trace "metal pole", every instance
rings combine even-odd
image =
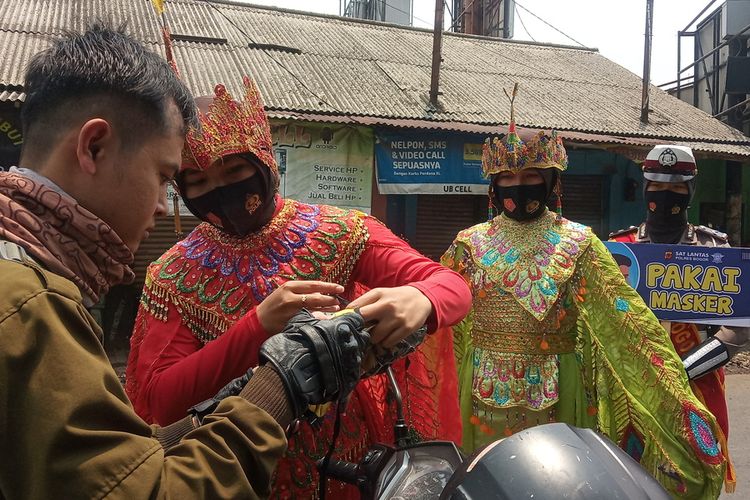
[[[509,18],[511,14],[511,0],[502,0],[503,4],[503,38],[506,39],[510,38],[510,27]]]
[[[443,0],[436,0],[435,13],[435,20],[433,40],[432,67],[430,92],[429,96],[430,102],[433,107],[437,107],[439,91],[439,79],[441,59],[441,52],[444,11]]]
[[[681,78],[680,72],[681,62],[681,48],[682,32],[678,30],[677,49],[677,81],[676,96],[679,100],[681,97],[681,82],[680,78]]]
[[[697,65],[707,58],[713,55],[734,40],[744,35],[746,37],[745,33],[750,31],[750,23],[737,33],[730,38],[724,41],[713,49],[704,55],[697,59],[691,64],[680,70],[680,74],[685,72],[691,68]],[[699,39],[695,33],[693,38]]]
[[[712,86],[710,78],[715,75],[718,64],[714,64],[714,68],[709,74],[709,71],[705,59],[702,59],[703,73],[703,79],[705,79],[711,107],[711,114],[716,113],[716,108],[714,102],[715,101],[714,94],[715,85]],[[695,36],[695,43],[698,51],[702,53],[703,49],[699,36]],[[694,91],[694,102],[695,107],[698,107],[699,100],[697,91]],[[697,82],[693,89],[698,89]],[[699,74],[696,70],[695,75]],[[696,82],[701,81],[698,78]]]
[[[750,103],[750,98],[748,98],[738,103],[733,105],[727,109],[718,113],[713,115],[714,118],[717,118],[730,113],[730,112],[734,111],[739,108],[746,104]]]
[[[646,21],[645,33],[644,56],[643,84],[642,95],[642,103],[640,121],[645,124],[648,124],[649,104],[649,89],[650,79],[651,57],[651,49],[653,25],[653,0],[647,0]]]
[[[726,229],[730,242],[734,245],[740,245],[742,241],[742,198],[743,172],[742,163],[729,160],[726,164],[725,189],[725,217]],[[727,124],[743,132],[743,117],[738,109],[744,100],[742,95],[730,94],[728,103]],[[746,38],[741,38],[732,41],[729,47],[730,54],[747,57],[748,51]]]
[[[681,31],[686,31],[707,11],[716,1],[717,0],[713,0],[707,4],[701,11],[698,15],[694,16],[696,17]]]

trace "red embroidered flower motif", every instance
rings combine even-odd
[[[516,205],[514,201],[510,198],[506,198],[503,200],[504,208],[507,210],[512,212],[516,209]]]
[[[664,363],[663,359],[659,356],[655,354],[654,353],[651,357],[651,363],[656,366],[660,368],[662,368],[664,364]]]

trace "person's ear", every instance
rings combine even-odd
[[[76,148],[76,154],[81,170],[90,175],[95,175],[100,167],[106,162],[114,158],[119,142],[110,123],[103,119],[99,118],[95,118],[87,121],[83,124],[78,134]]]

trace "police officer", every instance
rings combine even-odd
[[[644,196],[647,206],[647,220],[636,227],[610,234],[610,240],[631,243],[652,243],[694,245],[713,247],[729,247],[727,235],[702,225],[696,226],[688,222],[687,209],[694,195],[697,167],[692,151],[689,147],[674,145],[660,145],[653,148],[646,158],[643,167],[645,184],[644,189]],[[692,356],[685,360],[690,379],[695,379],[708,372],[724,365],[741,348],[747,344],[750,339],[750,329],[721,327],[709,339],[703,338],[699,351],[710,358]]]
[[[695,158],[689,147],[674,145],[658,145],[650,151],[643,165],[644,181],[644,196],[647,206],[647,219],[638,226],[610,234],[610,240],[628,243],[653,243],[724,247],[730,246],[726,234],[704,226],[696,226],[688,222],[687,209],[694,195],[697,170]],[[750,328],[721,326],[717,327],[675,322],[665,322],[676,351],[681,356],[693,389],[716,417],[724,433],[724,439],[728,434],[728,417],[724,387],[724,376],[723,367],[750,339]]]

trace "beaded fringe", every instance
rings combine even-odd
[[[216,339],[230,327],[229,323],[214,312],[187,302],[183,298],[160,286],[149,277],[146,282],[141,299],[141,303],[145,309],[159,321],[166,322],[170,302],[174,304],[183,321],[193,333],[198,340],[204,344]]]
[[[490,407],[475,399],[472,401],[472,415],[469,420],[472,425],[479,428],[482,433],[491,436],[495,435],[497,425],[504,423],[503,430],[504,437],[508,437],[518,432],[528,428],[556,421],[556,413],[554,405],[544,410],[534,411],[516,407],[517,408],[498,409]]]

